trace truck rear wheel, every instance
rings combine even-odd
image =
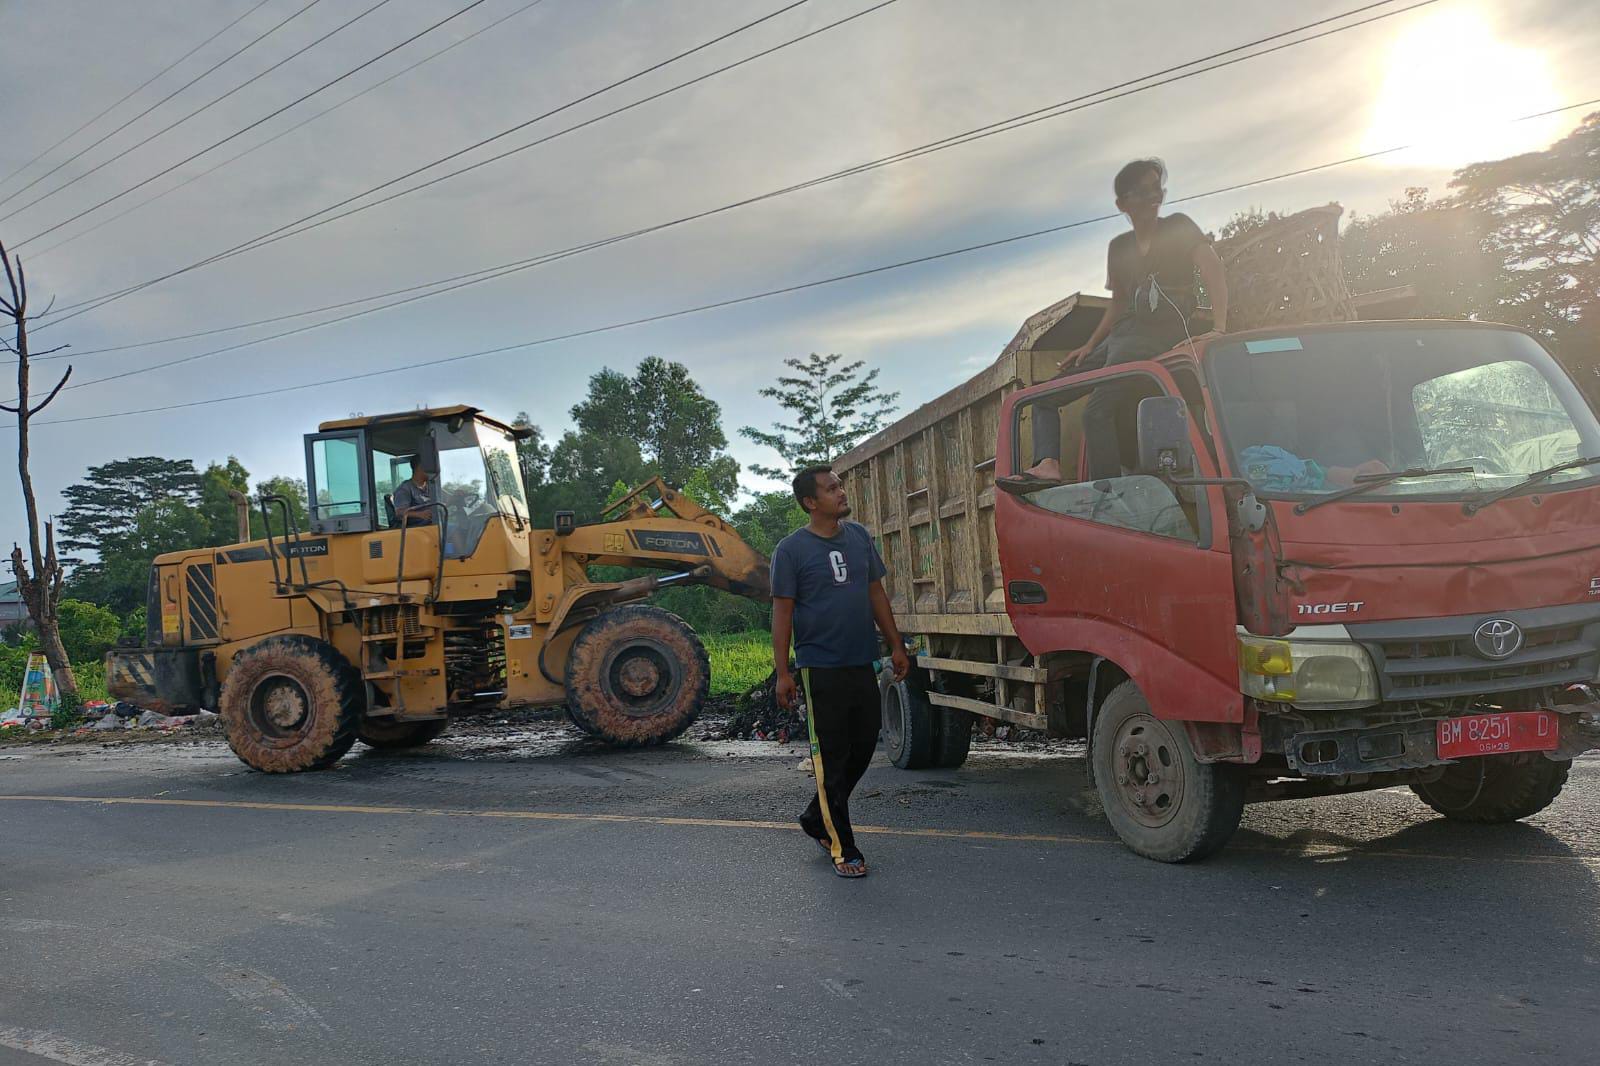
[[[893,764],[900,769],[924,769],[935,765],[937,725],[934,709],[927,701],[923,689],[910,678],[897,683],[886,673],[880,685],[881,732],[885,751]]]
[[[230,749],[245,763],[264,772],[279,773],[323,769],[336,763],[354,744],[358,719],[363,710],[359,677],[333,647],[307,636],[291,635],[265,639],[235,656],[221,689],[219,708]]]
[[[1566,782],[1571,764],[1569,760],[1551,760],[1538,753],[1481,757],[1449,765],[1438,781],[1410,786],[1415,794],[1432,809],[1449,819],[1482,824],[1502,824],[1528,817],[1548,807],[1560,793]]]
[[[1096,714],[1090,757],[1097,791],[1109,822],[1124,844],[1138,854],[1158,861],[1177,863],[1204,858],[1222,847],[1238,827],[1244,804],[1244,778],[1236,765],[1203,763],[1196,759],[1181,726],[1157,719],[1133,681],[1125,681],[1110,692]]]
[[[936,766],[943,768],[960,768],[968,757],[973,729],[973,716],[971,712],[947,707],[936,707],[937,740],[934,757]]]
[[[423,745],[443,734],[448,726],[448,719],[427,720],[418,722],[397,721],[392,718],[363,717],[357,725],[357,739],[376,750],[399,750]]]
[[[617,746],[644,746],[662,743],[680,735],[697,717],[709,692],[709,656],[693,630],[675,614],[647,605],[628,605],[608,610],[585,625],[574,641],[568,657],[565,682],[569,717],[584,731]]]

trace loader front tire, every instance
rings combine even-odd
[[[229,746],[243,762],[263,772],[280,773],[328,768],[349,751],[355,740],[358,720],[364,709],[359,676],[335,649],[321,641],[297,634],[268,638],[236,655],[222,685],[219,707]]]
[[[680,735],[696,719],[708,695],[710,670],[707,653],[692,628],[674,614],[652,606],[636,604],[611,608],[586,624],[574,641],[568,656],[565,683],[569,718],[584,731],[615,746],[634,747],[661,744]]]
[[[357,725],[357,738],[364,744],[377,750],[400,750],[420,746],[428,743],[444,733],[448,725],[448,719],[436,719],[417,722],[397,721],[392,718],[363,717]]]

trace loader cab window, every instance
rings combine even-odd
[[[367,531],[373,528],[365,436],[364,432],[357,430],[348,432],[319,434],[307,438],[307,465],[311,531],[318,533],[334,533]]]

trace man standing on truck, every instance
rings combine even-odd
[[[1196,310],[1196,270],[1212,302],[1212,329],[1204,337],[1227,332],[1228,292],[1224,269],[1214,249],[1196,224],[1186,214],[1158,215],[1165,197],[1167,172],[1161,160],[1152,158],[1128,162],[1113,179],[1117,208],[1129,216],[1133,229],[1113,239],[1108,250],[1108,281],[1112,299],[1087,343],[1062,358],[1057,376],[1155,358],[1194,334],[1190,326]],[[1112,383],[1096,388],[1082,415],[1090,481],[1121,476],[1129,420],[1137,382]],[[1024,492],[1062,483],[1059,408],[1039,403],[1033,411],[1033,467],[1001,481],[1005,487]]]
[[[904,680],[910,665],[882,581],[886,569],[865,527],[845,520],[851,512],[840,478],[826,465],[802,469],[793,480],[794,495],[810,521],[780,542],[772,555],[773,643],[777,700],[791,709],[804,688],[816,792],[799,821],[801,828],[828,851],[839,877],[865,876],[868,868],[852,834],[848,798],[872,759],[880,724],[879,692],[873,664],[879,656],[876,629],[888,644],[895,681]],[[790,669],[791,634],[800,675],[799,685]]]

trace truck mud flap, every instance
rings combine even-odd
[[[210,672],[202,662],[199,648],[115,648],[106,655],[107,692],[112,697],[142,708],[164,713],[215,705],[214,685],[208,683],[207,676]]]

